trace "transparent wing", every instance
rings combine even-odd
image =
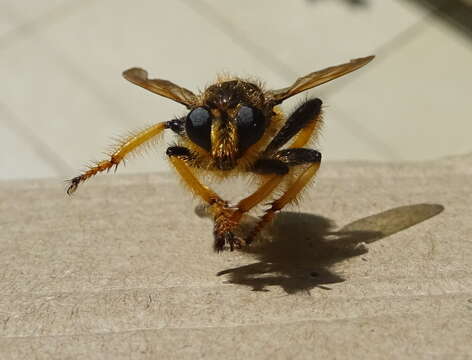
[[[347,63],[326,68],[322,70],[311,73],[303,77],[297,79],[291,86],[281,89],[268,91],[268,96],[273,98],[274,102],[279,103],[294,95],[332,80],[356,70],[362,67],[371,61],[376,56],[369,56],[367,57],[354,59]]]
[[[150,91],[159,95],[166,97],[182,104],[189,108],[196,103],[196,97],[194,93],[187,89],[179,86],[169,81],[160,79],[149,79],[147,71],[140,68],[132,68],[123,72],[123,77],[129,81]]]

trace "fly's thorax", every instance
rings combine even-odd
[[[213,109],[218,109],[223,111],[227,110],[234,109],[241,104],[245,104],[260,108],[264,107],[265,103],[265,96],[263,90],[256,84],[238,79],[235,79],[217,83],[207,88],[202,95],[204,105]]]

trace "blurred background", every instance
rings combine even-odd
[[[183,107],[125,81],[121,76],[122,70],[135,66],[146,68],[152,76],[171,80],[194,91],[203,88],[214,80],[217,73],[225,71],[236,75],[256,77],[264,81],[268,89],[287,86],[299,76],[358,57],[374,54],[378,57],[363,69],[299,96],[284,104],[287,113],[307,96],[323,98],[325,106],[325,125],[317,146],[323,153],[326,160],[416,161],[472,152],[470,107],[472,91],[472,2],[464,0],[451,1],[379,0],[267,0],[251,1],[183,0],[167,1],[143,0],[0,0],[0,179],[53,177],[70,178],[90,160],[100,160],[114,137],[155,122],[164,121],[185,113]],[[120,173],[168,171],[164,153],[168,137],[156,150],[127,163]]]

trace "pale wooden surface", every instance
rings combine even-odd
[[[266,236],[266,243],[244,252],[216,254],[211,249],[211,222],[195,216],[192,201],[169,174],[133,176],[106,176],[89,181],[72,199],[66,198],[60,180],[1,182],[0,187],[0,359],[146,359],[166,358],[349,359],[465,359],[471,356],[472,312],[472,223],[470,215],[472,156],[427,163],[406,164],[339,163],[324,165],[316,183],[302,203],[299,213],[283,213]]]

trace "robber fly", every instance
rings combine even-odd
[[[165,130],[173,131],[177,136],[177,144],[167,148],[166,153],[170,162],[190,190],[205,203],[214,220],[214,249],[221,252],[227,245],[232,250],[250,244],[265,225],[271,222],[275,214],[288,204],[295,201],[302,190],[313,178],[320,166],[322,153],[304,146],[316,137],[321,124],[322,110],[322,101],[317,98],[306,100],[289,116],[285,117],[278,105],[288,98],[358,69],[370,62],[375,56],[369,56],[311,73],[298,79],[290,86],[276,90],[264,90],[260,84],[238,78],[222,78],[199,94],[163,79],[149,79],[146,71],[139,68],[132,68],[123,72],[125,79],[154,93],[169,98],[187,107],[189,113],[179,118],[155,124],[122,140],[106,160],[97,162],[80,175],[70,180],[67,191],[69,195],[76,191],[79,184],[99,173],[118,166],[130,154],[149,143]],[[235,205],[231,205],[199,180],[197,175],[200,171],[209,172],[223,178],[248,173],[260,179],[260,187]],[[271,199],[269,206],[251,233],[244,240],[233,233],[243,215],[267,198]],[[273,195],[277,188],[279,195],[275,200]]]

